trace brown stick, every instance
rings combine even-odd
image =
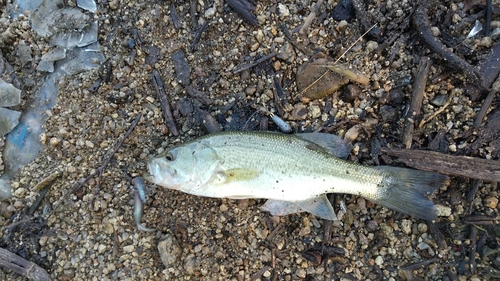
[[[472,225],[469,227],[471,228],[470,235],[470,244],[471,242],[469,257],[469,265],[470,273],[473,274],[475,273],[476,267],[476,258],[475,258],[477,250],[477,232],[476,228]]]
[[[422,57],[419,64],[418,69],[418,73],[414,83],[410,107],[405,117],[405,121],[403,129],[403,143],[406,148],[410,148],[412,143],[413,134],[415,119],[420,113],[422,103],[426,85],[428,73],[430,69],[431,63],[430,59],[427,57]]]
[[[189,49],[191,52],[194,51],[203,33],[208,27],[209,23],[207,22],[205,22],[197,31],[193,40],[189,48]]]
[[[275,52],[273,52],[253,62],[240,67],[237,67],[236,70],[233,71],[233,74],[236,74],[251,68],[259,64],[276,56],[278,54]]]
[[[303,25],[300,29],[299,32],[300,34],[304,34],[305,32],[310,26],[312,22],[316,17],[317,13],[319,12],[319,8],[323,5],[324,0],[318,0],[318,1],[313,7],[310,14],[308,16],[305,21]]]
[[[486,113],[490,106],[494,98],[497,93],[497,91],[494,86],[489,92],[488,95],[484,101],[480,110],[478,113],[474,122],[473,125],[474,128],[479,128],[486,114]]]
[[[50,281],[50,275],[42,268],[36,264],[25,259],[5,249],[0,248],[0,267],[4,268],[5,270],[9,270],[32,280],[39,281]]]
[[[170,19],[172,22],[176,30],[179,30],[182,26],[181,22],[175,8],[174,4],[170,4],[169,8],[170,14]]]
[[[154,70],[152,74],[152,83],[155,88],[158,97],[163,110],[165,122],[169,130],[174,136],[178,136],[179,134],[174,121],[171,110],[170,105],[168,101],[164,85],[158,71]]]
[[[407,166],[422,170],[438,172],[442,174],[467,177],[477,179],[496,182],[500,180],[500,165],[499,161],[483,159],[465,156],[454,156],[431,151],[427,151],[403,149],[397,149],[381,148],[382,152],[396,157]]]

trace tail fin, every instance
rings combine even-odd
[[[437,219],[437,214],[436,205],[426,197],[433,193],[439,188],[449,183],[449,179],[447,176],[430,172],[401,168],[386,166],[381,166],[376,168],[383,171],[387,174],[379,185],[380,188],[375,202],[393,210],[426,220],[433,220]]]

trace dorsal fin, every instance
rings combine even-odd
[[[335,157],[343,159],[347,158],[349,154],[345,144],[343,140],[339,137],[335,135],[331,134],[323,133],[300,133],[295,135],[298,137],[304,139],[313,143],[319,146],[325,150],[329,154]]]

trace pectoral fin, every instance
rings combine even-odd
[[[258,177],[260,173],[258,170],[255,170],[243,168],[233,168],[235,169],[230,169],[223,171],[221,171],[216,174],[217,176],[215,183],[219,185],[237,181],[246,181],[254,179]]]
[[[271,215],[284,216],[290,214],[302,212],[304,211],[298,205],[293,202],[276,200],[267,200],[265,204],[260,207],[261,210],[269,212]]]
[[[300,133],[295,135],[296,136],[311,142],[323,148],[326,152],[335,157],[343,159],[347,158],[349,154],[345,144],[343,140],[339,137],[335,135],[331,134],[323,133]]]
[[[269,200],[260,208],[264,211],[267,211],[273,215],[281,216],[304,211],[311,213],[321,218],[328,220],[337,220],[334,210],[325,194],[308,200],[288,202],[290,201]]]

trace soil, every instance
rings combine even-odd
[[[255,10],[247,10],[257,18],[258,26],[240,17],[225,1],[155,1],[107,0],[98,2],[99,42],[106,60],[99,69],[65,77],[61,82],[56,106],[48,112],[43,138],[45,150],[12,180],[13,197],[1,204],[2,237],[0,246],[44,268],[54,280],[428,280],[500,280],[500,233],[497,183],[453,176],[450,184],[432,196],[441,214],[436,222],[427,222],[391,211],[357,196],[338,194],[332,196],[335,210],[341,209],[342,220],[329,223],[306,213],[274,218],[258,208],[265,200],[234,200],[197,197],[147,184],[148,197],[142,221],[155,232],[140,232],[133,218],[133,194],[131,178],[145,174],[147,160],[166,148],[217,130],[280,130],[267,114],[272,112],[291,125],[293,132],[328,132],[344,137],[352,149],[348,160],[365,165],[399,165],[397,159],[376,151],[381,147],[403,147],[403,129],[421,59],[428,56],[432,64],[428,73],[420,114],[416,115],[411,145],[412,150],[431,150],[452,155],[465,155],[495,161],[499,159],[498,129],[474,127],[474,121],[487,95],[462,71],[428,50],[411,20],[419,1],[364,1],[364,13],[348,13],[344,21],[331,18],[338,1],[324,1],[311,25],[302,34],[298,31],[312,10],[314,1],[257,1]],[[466,39],[475,22],[471,18],[484,11],[483,1],[440,1],[427,12],[433,33],[453,52],[478,69],[498,42],[498,37],[484,37],[482,33]],[[2,55],[15,69],[3,78],[17,80],[24,93],[21,110],[29,106],[30,97],[43,82],[43,75],[35,70],[41,55],[51,49],[48,42],[30,29],[27,16],[11,20],[6,10],[11,1],[0,1],[2,9],[1,34],[9,28],[11,44],[1,44]],[[298,69],[305,64],[320,59],[370,78],[368,85],[330,79],[316,83],[343,83],[326,87],[339,90],[332,93],[306,98],[296,84]],[[140,120],[99,177],[93,177],[75,193],[64,196],[102,165],[139,114]],[[173,122],[167,123],[154,74],[156,70],[163,83]],[[33,61],[24,64],[15,53],[18,40],[25,40],[32,51]],[[486,112],[490,123],[499,107],[497,94]],[[248,69],[235,73],[239,69],[273,52],[277,54]],[[20,280],[19,275],[9,271],[0,271],[1,280]],[[61,174],[43,188],[36,185],[55,173]],[[48,191],[35,210],[29,210],[44,189]],[[492,30],[498,28],[499,16],[493,12]],[[304,77],[314,83],[318,76]],[[426,119],[445,106],[441,113]]]

